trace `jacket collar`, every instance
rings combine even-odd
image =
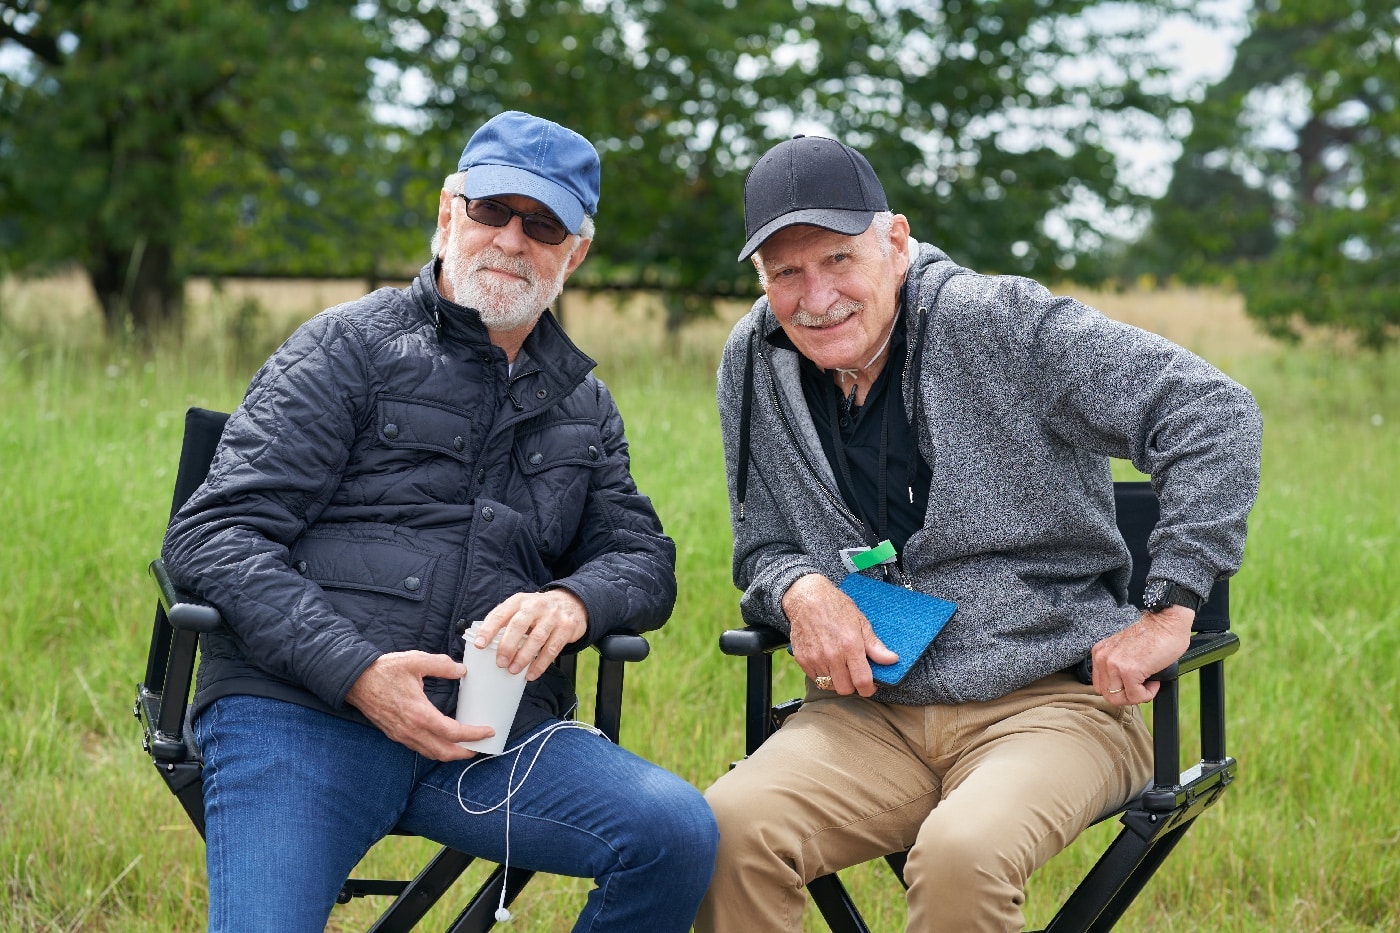
[[[574,344],[552,313],[546,308],[525,341],[517,361],[516,376],[537,371],[559,388],[571,388],[583,380],[597,364]],[[476,310],[455,303],[442,296],[436,284],[440,260],[435,258],[421,269],[412,286],[415,302],[427,321],[435,327],[439,340],[445,342],[460,342],[474,349],[493,348],[488,331]]]

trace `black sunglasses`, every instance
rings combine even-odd
[[[470,199],[460,193],[455,195],[466,200],[466,214],[472,220],[491,227],[505,227],[515,215],[521,218],[523,231],[530,238],[548,245],[557,245],[563,242],[569,233],[562,223],[551,215],[540,213],[528,213],[516,210],[501,202],[490,199]]]

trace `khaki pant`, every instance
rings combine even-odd
[[[952,706],[898,706],[808,689],[807,701],[759,750],[713,784],[705,795],[718,819],[721,837],[716,873],[695,925],[701,933],[800,932],[806,883],[815,877],[907,848],[908,931],[1021,931],[1025,884],[1029,876],[1095,820],[1140,793],[1151,778],[1151,740],[1138,707],[1114,707],[1068,674],[1055,674],[998,700]]]

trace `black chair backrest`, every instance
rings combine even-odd
[[[185,430],[172,500],[171,518],[203,482],[207,476],[225,425],[229,417],[227,413],[192,407],[186,413]]]
[[[1147,550],[1148,537],[1161,516],[1157,497],[1149,482],[1115,482],[1115,502],[1118,526],[1132,557],[1132,572],[1129,588],[1130,600],[1140,606],[1151,560]],[[1228,579],[1221,579],[1216,582],[1205,605],[1196,617],[1193,627],[1197,632],[1216,632],[1229,630]]]
[[[229,416],[227,413],[192,407],[186,413],[185,428],[172,499],[170,515],[171,519],[206,478]],[[163,607],[157,606],[145,678],[142,684],[146,689],[163,694],[174,637],[174,632]],[[162,720],[161,727],[172,734],[178,734],[178,726]]]

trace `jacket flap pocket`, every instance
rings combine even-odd
[[[563,422],[549,425],[519,437],[515,444],[515,452],[520,469],[527,475],[535,475],[552,468],[572,465],[592,468],[603,464],[604,454],[601,432],[592,422]]]
[[[431,587],[432,578],[438,559],[436,555],[410,548],[395,542],[336,536],[309,536],[302,539],[292,551],[293,569],[325,587],[379,592],[415,601],[423,600]]]
[[[392,447],[423,449],[441,452],[462,461],[470,457],[475,446],[473,442],[474,421],[466,412],[422,401],[392,396],[380,396],[377,407],[377,430],[380,441]]]

